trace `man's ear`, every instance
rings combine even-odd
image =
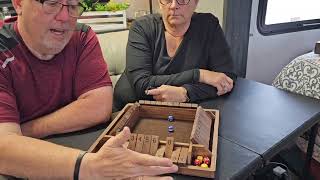
[[[12,3],[17,14],[20,15],[22,14],[22,5],[24,0],[12,0]]]

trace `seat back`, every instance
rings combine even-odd
[[[127,45],[129,30],[124,30],[126,31],[110,32],[101,34],[97,34],[103,54],[104,57],[108,65],[108,68],[111,79],[114,87],[121,75],[124,71],[126,63],[126,45]]]

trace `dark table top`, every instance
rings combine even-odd
[[[217,180],[236,179],[243,179],[250,175],[256,169],[262,166],[262,158],[257,154],[236,144],[229,141],[223,138],[219,137],[218,144],[217,170],[216,178]],[[93,143],[103,131],[107,127],[100,125],[95,127],[81,131],[59,135],[47,138],[46,140],[51,142],[69,147],[76,148],[84,150],[88,150]],[[171,175],[175,178],[173,179],[182,180],[186,179],[191,180],[200,180],[205,178],[177,175]]]
[[[231,94],[201,103],[204,108],[212,108],[220,110],[220,120],[218,150],[217,169],[216,179],[243,179],[256,169],[262,166],[262,159],[267,160],[272,157],[301,134],[320,120],[320,105],[319,100],[314,99],[283,91],[267,85],[244,79],[239,78]],[[53,137],[48,140],[66,146],[87,150],[102,132],[105,127],[100,126],[78,132]],[[174,175],[176,179],[199,179],[198,177],[194,177]]]
[[[212,108],[220,110],[220,122],[219,135],[228,140],[244,147],[263,156],[264,160],[268,160],[305,131],[320,121],[320,101],[315,99],[280,90],[274,87],[263,84],[253,81],[239,78],[232,93],[223,97],[201,103],[201,107]]]
[[[239,78],[231,94],[201,103],[200,105],[206,108],[212,108],[220,110],[220,120],[218,150],[216,179],[244,179],[250,174],[263,165],[263,159],[267,160],[276,154],[285,146],[306,130],[315,124],[320,121],[320,101],[310,98],[286,92],[264,84],[244,79]],[[87,150],[103,131],[107,125],[99,125],[99,126],[76,132],[53,136],[46,139],[51,142],[69,147],[78,148],[83,150]],[[172,175],[178,180],[187,179],[192,180],[201,178],[188,176]]]
[[[223,138],[219,137],[218,142],[218,152],[217,163],[216,180],[241,180],[245,179],[256,170],[263,166],[263,162],[261,156],[253,152],[238,145]],[[177,175],[173,175],[175,180],[205,180],[206,178],[193,177],[189,176]]]

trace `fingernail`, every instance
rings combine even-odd
[[[178,171],[179,167],[176,165],[174,165],[175,169],[174,167],[175,172]]]

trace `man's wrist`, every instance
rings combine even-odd
[[[83,157],[82,162],[80,167],[79,176],[79,180],[86,180],[92,178],[91,169],[95,169],[90,166],[95,164],[91,162],[95,162],[96,161],[91,158],[93,157],[93,153],[88,153]]]
[[[79,179],[81,167],[82,161],[87,152],[85,151],[81,151],[83,152],[80,152],[76,160],[75,165],[73,177],[73,180],[79,180],[80,178]]]

